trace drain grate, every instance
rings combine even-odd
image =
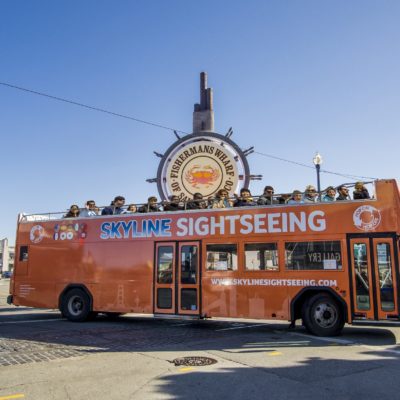
[[[217,363],[217,360],[211,358],[205,357],[180,357],[182,358],[177,358],[172,361],[172,364],[173,362],[175,366],[202,366],[211,365]]]

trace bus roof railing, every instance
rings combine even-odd
[[[80,216],[73,218],[65,218],[65,217],[69,210],[53,212],[38,213],[32,214],[20,213],[18,217],[18,222],[36,222],[62,219],[91,218],[110,216],[111,215],[102,215],[103,209],[114,206],[110,205],[107,205],[105,206],[97,206],[98,214],[93,216],[85,217]],[[223,208],[212,208],[212,204],[215,199],[210,197],[197,200],[191,199],[184,201],[180,201],[179,204],[182,208],[175,211],[170,211],[161,209],[157,212],[162,212],[173,213],[179,211],[205,211],[214,209],[224,210]],[[285,206],[292,205],[287,203],[293,193],[281,193],[279,194],[274,194],[271,196],[275,203],[269,204],[257,204],[257,207],[270,207]],[[126,209],[128,207],[127,203],[123,206],[124,210],[123,215],[150,213],[152,211],[138,212],[140,208],[148,206],[148,203],[128,203],[136,206],[137,210],[136,212],[127,212]],[[318,203],[329,204],[335,204],[337,201],[327,202],[322,202],[321,197],[332,185],[318,192],[318,200],[314,203],[301,203],[296,206],[305,206]],[[200,209],[193,209],[187,208],[188,203],[206,203],[207,207]],[[336,189],[341,186],[352,187],[356,184],[354,183],[346,183],[336,186],[332,186]],[[156,202],[157,207],[163,207],[171,202],[168,201]],[[226,199],[231,203],[234,203],[240,196],[235,196]],[[250,197],[256,202],[264,195],[258,195]],[[365,185],[374,183],[374,181],[369,181],[367,182],[363,182]],[[372,194],[371,200],[375,200],[375,193]],[[356,200],[350,199],[346,201],[352,202]],[[79,210],[81,211],[87,209],[83,207]],[[280,202],[281,199],[285,199],[285,201]],[[229,207],[224,209],[228,210],[232,207]],[[301,192],[303,196],[306,192]]]

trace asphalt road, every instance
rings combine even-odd
[[[387,327],[346,326],[342,336],[335,338],[317,338],[307,334],[301,325],[289,331],[288,324],[271,321],[241,320],[215,320],[199,321],[172,319],[157,319],[129,314],[116,320],[100,317],[89,323],[72,323],[62,319],[58,311],[11,307],[5,303],[8,281],[2,280],[0,284],[0,399],[73,399],[224,399],[304,399],[381,399],[400,399],[400,383],[398,377],[400,373],[400,325]],[[182,357],[204,357],[212,359],[215,364],[202,366],[192,364],[199,359],[190,359],[192,365],[175,365],[173,361]]]

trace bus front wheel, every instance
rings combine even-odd
[[[75,322],[81,322],[86,320],[90,317],[91,313],[90,304],[90,298],[82,289],[76,288],[68,291],[63,297],[61,309],[62,315],[66,317],[69,320]]]
[[[335,299],[331,296],[327,294],[317,294],[308,299],[303,306],[302,311],[302,319],[304,325],[309,332],[317,336],[336,336],[342,331],[344,324],[344,317],[341,308]]]

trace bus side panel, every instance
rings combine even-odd
[[[17,305],[48,308],[58,308],[60,295],[66,286],[73,284],[85,285],[92,295],[93,299],[93,309],[100,311],[137,312],[152,312],[153,243],[144,241],[117,243],[85,243],[68,241],[50,245],[31,245],[29,251],[29,260],[26,274],[15,276],[14,297],[13,302]]]
[[[274,318],[286,320],[289,318],[289,303],[287,297],[287,288],[279,286],[263,286],[263,279],[265,277],[260,274],[253,274],[251,278],[241,276],[236,274],[227,279],[233,280],[234,284],[223,284],[219,279],[226,280],[227,276],[221,277],[214,274],[212,276],[204,274],[202,285],[202,312],[209,317],[253,318],[256,319],[270,319]],[[261,284],[253,286],[254,283]],[[273,278],[270,274],[269,279]],[[252,283],[249,285],[250,278]]]
[[[153,313],[153,260],[154,242],[150,241],[108,242],[95,244],[96,282],[99,282],[98,287],[99,296],[94,297],[94,310],[99,311],[147,313]]]

